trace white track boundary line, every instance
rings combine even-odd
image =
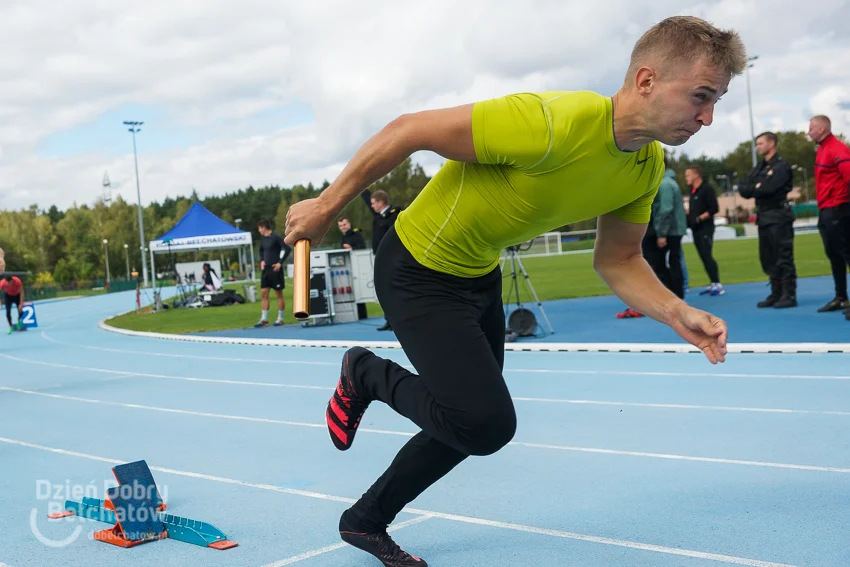
[[[503,373],[516,373],[580,375],[609,376],[648,376],[686,378],[696,377],[721,378],[797,379],[810,380],[850,380],[850,375],[770,374],[722,373],[697,373],[646,371],[601,370],[543,369],[505,368]],[[339,367],[340,363],[308,360],[264,359],[233,357],[221,357],[167,353],[159,353],[148,351],[138,351],[126,349],[116,349],[68,343],[54,339],[41,332],[43,338],[54,343],[76,348],[82,348],[101,351],[148,356],[156,356],[216,361],[262,363],[275,364],[328,366]],[[412,365],[400,365],[412,371],[416,371]]]
[[[574,540],[685,557],[697,558],[751,567],[799,567],[793,565],[678,548],[674,548],[638,542],[549,529],[519,524],[494,521],[481,518],[404,507],[403,512],[457,522]],[[281,493],[350,504],[355,503],[354,499],[263,484],[257,484],[249,482],[197,473],[166,468],[158,466],[148,466],[152,471]],[[31,443],[0,437],[0,442],[53,453],[99,461],[119,464],[125,461],[39,445]]]
[[[305,339],[270,339],[198,336],[135,331],[113,327],[104,320],[97,325],[103,330],[129,336],[191,342],[281,347],[348,348],[356,346],[374,349],[402,349],[398,341],[313,340]],[[670,343],[521,343],[505,343],[505,350],[515,352],[592,352],[615,353],[681,353],[704,354],[691,344]],[[807,354],[850,353],[850,343],[819,343],[731,343],[727,345],[727,352],[731,354]]]
[[[343,542],[314,550],[292,557],[263,565],[262,567],[281,567],[292,564],[323,554],[347,547],[350,547],[348,543]],[[409,526],[414,525],[433,518],[435,516],[423,515],[400,523],[389,526],[387,532],[394,532]]]
[[[713,411],[729,411],[767,413],[823,415],[850,416],[850,412],[844,411],[777,408],[762,408],[727,406],[712,406],[685,404],[676,404],[606,401],[527,397],[513,396],[513,401],[520,401],[542,403],[556,403],[567,404],[655,408],[660,409],[687,409]],[[13,360],[25,363],[111,374],[117,376],[104,378],[101,381],[107,381],[128,378],[136,376],[140,377],[192,382],[221,384],[243,386],[315,390],[326,392],[332,391],[332,386],[318,386],[297,384],[275,383],[178,376],[115,370],[90,367],[86,367],[39,361],[33,361],[14,357],[1,353],[0,356]]]
[[[595,448],[511,441],[509,446],[539,449],[634,457],[711,463],[727,465],[736,465],[835,473],[850,474],[850,468],[829,467],[825,466],[792,464],[708,457],[699,457],[682,455]],[[209,418],[301,427],[326,430],[327,425],[323,423],[298,422],[255,417],[212,413],[110,401],[53,394],[9,387],[0,386],[0,391],[12,392],[27,395],[92,404]],[[358,428],[358,432],[407,437],[413,437],[416,433],[368,428]]]

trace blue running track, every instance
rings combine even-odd
[[[337,380],[342,349],[209,344],[124,336],[99,329],[98,321],[132,307],[132,293],[38,304],[39,329],[0,337],[0,495],[0,567],[113,565],[123,561],[138,567],[184,565],[260,567],[298,564],[306,567],[377,566],[377,560],[340,542],[336,527],[341,512],[379,476],[416,427],[380,403],[369,407],[353,448],[344,454],[334,449],[324,424],[324,409]],[[434,566],[603,566],[704,567],[721,565],[835,567],[850,566],[850,377],[847,354],[739,354],[714,367],[695,354],[508,352],[505,374],[515,400],[520,424],[513,443],[493,456],[469,458],[397,517],[396,541]],[[46,519],[66,498],[99,497],[114,483],[111,466],[145,458],[172,513],[214,524],[240,545],[222,552],[168,540],[123,549],[90,539],[107,525],[77,518]],[[593,315],[621,332],[600,340],[653,340],[648,320],[615,321],[616,301],[601,298],[565,304],[572,321],[555,321],[568,341]],[[779,314],[750,312],[739,320],[732,338],[774,333]],[[784,317],[817,317],[808,313],[830,298],[814,291],[803,307]],[[731,293],[719,298],[693,298],[699,304],[749,303],[763,288],[744,301]],[[843,316],[826,315],[818,319],[845,330]],[[382,350],[379,354],[407,364],[402,350]],[[792,331],[822,341],[819,330],[810,326]],[[378,332],[362,324],[374,341]]]

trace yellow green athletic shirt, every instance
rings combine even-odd
[[[434,270],[462,277],[474,277],[486,274],[498,265],[501,252],[506,246],[519,244],[561,226],[611,213],[628,222],[645,223],[649,221],[651,205],[664,172],[664,153],[657,141],[634,152],[621,151],[614,141],[612,100],[595,92],[560,92],[522,93],[476,103],[473,107],[472,128],[477,163],[447,162],[430,181],[409,207],[398,216],[395,226],[401,241],[419,263]]]

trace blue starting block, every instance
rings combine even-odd
[[[211,524],[162,512],[166,506],[159,493],[150,470],[144,460],[114,467],[113,472],[120,485],[107,490],[107,499],[84,498],[81,502],[67,500],[64,505],[64,511],[47,516],[54,519],[73,515],[113,525],[112,527],[94,533],[94,539],[122,547],[130,547],[148,542],[166,538],[221,550],[236,547],[237,543],[229,540],[223,532]]]

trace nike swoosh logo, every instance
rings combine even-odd
[[[639,160],[635,163],[638,165],[642,164],[648,161],[652,156],[651,155],[641,160]]]

